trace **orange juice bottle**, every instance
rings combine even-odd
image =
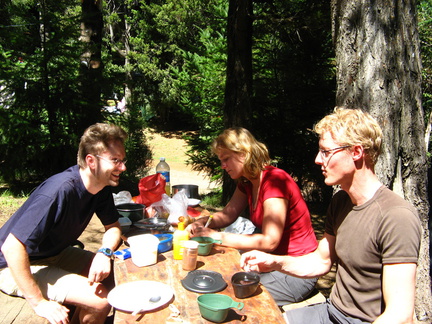
[[[181,260],[183,257],[183,242],[189,240],[189,233],[185,230],[185,226],[184,222],[179,222],[178,225],[178,229],[174,232],[173,237],[173,256],[175,260]]]

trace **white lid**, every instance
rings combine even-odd
[[[187,240],[183,242],[183,247],[186,248],[197,249],[199,245],[199,242],[192,240]]]

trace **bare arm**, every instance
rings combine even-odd
[[[223,244],[228,246],[247,251],[256,249],[261,251],[270,252],[276,249],[279,244],[282,237],[286,218],[286,212],[288,207],[288,203],[286,199],[278,198],[272,198],[266,200],[264,203],[264,212],[263,225],[260,233],[254,234],[238,234],[222,232],[203,231],[207,235],[211,235],[214,239],[218,239],[222,240]]]
[[[385,311],[373,322],[377,324],[382,323],[413,323],[415,289],[416,273],[416,263],[403,263],[401,264],[385,264],[383,267],[383,294],[385,305]]]
[[[260,234],[248,234],[248,235],[214,231],[210,229],[203,228],[206,219],[197,224],[193,223],[192,236],[209,236],[218,240],[222,240],[223,244],[232,247],[246,251],[256,249],[262,251],[270,252],[276,249],[282,237],[286,219],[286,215],[288,208],[288,200],[280,198],[271,198],[264,201],[263,206],[263,225]],[[215,213],[212,221],[210,225],[211,228],[221,228],[234,222],[237,218],[239,214],[245,207],[247,203],[247,197],[238,189],[237,189],[228,205],[224,209],[222,213]]]
[[[313,278],[321,276],[329,272],[336,259],[335,248],[335,237],[325,233],[324,236],[319,243],[318,248],[313,252],[299,257],[283,256],[274,255],[258,251],[253,251],[245,253],[241,256],[240,266],[246,271],[251,271],[268,272],[273,270],[277,270],[297,277],[306,278]]]
[[[111,265],[110,258],[101,253],[96,253],[91,265],[88,277],[90,284],[92,284],[95,282],[100,282],[106,278],[110,273],[111,269]],[[113,251],[117,248],[120,243],[121,239],[121,229],[118,221],[114,223],[104,227],[106,231],[103,237],[102,242],[102,247],[109,248]]]
[[[209,228],[217,229],[225,227],[233,223],[238,217],[241,212],[246,208],[247,204],[247,199],[246,195],[237,188],[234,193],[231,199],[221,212],[216,212],[213,214],[213,218]],[[201,233],[198,233],[206,223],[209,217],[203,217],[198,220],[187,227],[187,229],[192,236],[200,236]]]
[[[31,272],[30,267],[29,257],[24,244],[16,238],[13,234],[9,234],[1,248],[12,275],[16,283],[23,295],[30,305],[38,315],[45,318],[51,322],[49,323],[69,323],[68,314],[69,310],[65,307],[53,301],[49,301],[44,297]]]

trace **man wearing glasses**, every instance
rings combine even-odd
[[[384,186],[375,175],[374,167],[381,149],[382,132],[376,120],[362,110],[336,108],[334,112],[324,118],[316,125],[314,131],[320,136],[319,145],[320,149],[314,162],[321,167],[325,183],[330,186],[339,185],[341,190],[335,194],[328,209],[324,235],[316,250],[310,254],[298,257],[277,256],[255,251],[248,252],[242,255],[241,265],[245,270],[265,271],[278,270],[298,277],[311,278],[321,276],[329,272],[333,264],[337,265],[336,279],[329,300],[325,303],[293,310],[285,314],[288,323],[412,323],[413,318],[416,270],[421,233],[420,220],[413,206]]]
[[[118,186],[120,174],[126,170],[124,143],[128,135],[118,126],[99,123],[91,126],[84,132],[79,145],[77,165],[51,177],[44,182],[34,191],[23,205],[0,230],[0,289],[7,294],[24,297],[38,315],[45,318],[51,323],[69,323],[69,309],[62,304],[77,306],[72,321],[78,320],[85,323],[103,323],[108,315],[111,308],[106,299],[108,288],[100,283],[110,275],[112,252],[120,243],[121,228],[118,221],[119,215],[115,207],[110,186]],[[71,246],[85,229],[95,212],[105,228],[101,249],[96,254]]]

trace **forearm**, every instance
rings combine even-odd
[[[220,229],[228,226],[233,223],[233,221],[228,215],[223,212],[216,212],[212,214],[212,218],[210,223],[209,223],[208,227],[214,229]],[[205,225],[209,219],[210,215],[209,217],[205,217],[201,219],[200,220],[203,226],[205,226]]]
[[[198,218],[192,223],[188,226],[188,230],[191,232],[197,232],[201,231],[204,226],[208,223],[208,228],[217,230],[218,229],[223,228],[231,224],[232,222],[233,221],[229,220],[227,215],[226,215],[222,212],[217,212],[213,214],[212,215],[211,220],[209,223],[210,218],[210,214],[209,216],[202,216]]]
[[[270,237],[268,237],[263,234],[239,234],[224,232],[213,232],[211,235],[212,238],[222,241],[222,244],[231,247],[244,251],[258,250],[270,253],[275,250],[278,245],[278,241]]]
[[[118,226],[112,226],[106,229],[106,231],[103,236],[102,241],[102,246],[110,249],[113,250],[117,249],[121,242],[121,231],[119,223]]]
[[[328,273],[331,269],[332,264],[330,260],[324,260],[322,259],[314,253],[309,254],[297,257],[287,256],[276,256],[278,267],[276,270],[283,272],[296,277],[305,278],[314,278],[322,276]]]
[[[241,268],[247,271],[255,271],[262,272],[279,271],[295,277],[304,278],[315,278],[325,274],[330,270],[331,264],[325,266],[325,262],[317,260],[316,256],[311,255],[315,253],[298,257],[294,257],[283,255],[275,255],[256,250],[244,253],[241,258],[240,263]]]

